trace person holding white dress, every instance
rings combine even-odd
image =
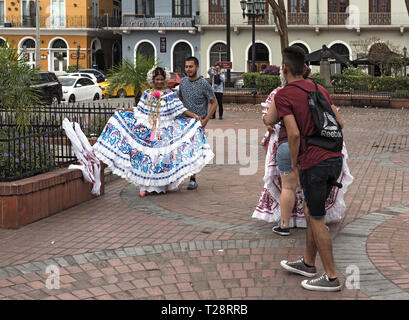
[[[159,193],[176,189],[184,179],[200,172],[213,158],[214,154],[205,137],[205,133],[201,123],[201,117],[188,110],[179,99],[176,93],[167,88],[167,82],[170,78],[170,73],[160,67],[155,67],[148,72],[147,80],[153,87],[142,94],[139,102],[134,109],[117,109],[114,114],[108,121],[102,133],[93,147],[97,157],[110,168],[112,172],[139,187],[141,198],[151,191]]]

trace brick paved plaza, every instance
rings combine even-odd
[[[283,259],[297,259],[303,252],[305,241],[305,229],[293,229],[290,237],[280,237],[272,233],[270,224],[251,218],[263,187],[264,150],[257,144],[264,132],[260,112],[254,107],[245,108],[231,105],[227,108],[224,121],[212,120],[207,129],[246,129],[249,136],[251,129],[258,129],[257,143],[242,140],[237,142],[238,147],[258,153],[257,172],[253,175],[240,175],[240,169],[250,166],[227,162],[227,138],[225,149],[226,157],[224,163],[208,165],[198,176],[199,189],[192,191],[186,190],[188,180],[182,184],[179,191],[161,195],[150,195],[141,199],[136,188],[122,180],[109,176],[105,195],[16,230],[0,229],[0,299],[273,299],[277,300],[334,299],[409,299],[409,109],[342,108],[345,125],[344,134],[349,156],[349,167],[355,179],[345,196],[347,210],[341,223],[330,225],[336,265],[343,282],[351,274],[351,270],[359,270],[359,289],[347,289],[334,293],[311,292],[302,288],[300,283],[305,278],[285,272],[278,263]],[[59,265],[60,289],[47,289],[46,284],[49,274],[45,269],[50,265]],[[318,258],[318,272],[324,271]]]

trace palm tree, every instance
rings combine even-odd
[[[33,106],[42,104],[39,97],[39,89],[32,85],[39,76],[36,70],[31,68],[27,63],[27,59],[24,58],[23,53],[18,53],[17,49],[10,46],[5,41],[0,48],[0,108],[15,111],[17,126],[20,129],[29,125],[31,111]]]
[[[151,57],[147,57],[138,54],[135,59],[135,63],[132,63],[129,59],[124,59],[121,64],[115,66],[108,72],[109,84],[107,91],[108,95],[112,95],[113,92],[117,89],[128,87],[134,87],[135,104],[137,104],[139,100],[141,94],[140,92],[143,84],[146,84],[146,77],[147,73],[155,64],[155,58]]]

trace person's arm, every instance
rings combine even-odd
[[[291,159],[291,164],[292,168],[297,175],[298,179],[298,184],[300,184],[299,182],[298,161],[298,157],[300,145],[300,132],[294,116],[293,114],[288,114],[290,115],[286,115],[283,119],[284,123],[287,133]]]
[[[271,126],[275,125],[278,121],[279,120],[277,111],[274,100],[271,101],[270,106],[267,112],[268,113],[263,116],[263,121],[266,126]]]
[[[337,120],[340,125],[341,129],[345,128],[344,127],[344,124],[341,116],[337,107],[333,104],[332,103],[331,107],[335,115]]]
[[[216,98],[214,98],[209,100],[210,104],[209,112],[205,118],[201,120],[202,122],[202,127],[204,128],[207,124],[210,119],[216,111],[218,106],[218,103]]]
[[[183,115],[193,118],[194,118],[199,121],[201,121],[201,117],[188,110],[187,110],[183,112]]]

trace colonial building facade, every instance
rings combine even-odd
[[[6,41],[11,45],[17,47],[19,51],[24,53],[29,60],[29,64],[35,66],[35,59],[40,59],[40,70],[46,70],[61,74],[69,67],[77,64],[81,68],[88,68],[94,66],[100,69],[104,70],[121,61],[121,54],[122,48],[120,35],[116,35],[107,28],[121,25],[121,0],[40,0],[40,29],[41,53],[39,58],[35,56],[36,13],[34,0],[0,0],[0,43]]]
[[[125,0],[122,3],[122,17],[123,23],[121,27],[112,29],[122,33],[122,43],[123,57],[132,60],[139,54],[155,57],[158,63],[171,71],[180,72],[184,72],[184,61],[187,56],[195,56],[200,60],[200,36],[195,25],[195,17],[198,12],[199,2],[197,0]]]
[[[405,47],[409,49],[409,19],[404,0],[285,0],[288,17],[289,42],[300,46],[308,53],[321,49],[325,45],[352,60],[357,58],[359,44],[365,43],[369,39],[377,38],[390,43],[403,52]],[[196,19],[196,26],[200,35],[200,53],[203,75],[210,65],[226,58],[226,0],[201,0],[199,9],[200,13]],[[233,64],[233,71],[249,71],[252,58],[251,25],[247,18],[243,19],[240,1],[230,1],[231,5],[230,21],[231,25],[231,60]],[[279,35],[276,29],[270,6],[266,5],[264,19],[259,19],[256,24],[256,54],[255,59],[258,70],[269,64],[281,65],[281,52]],[[335,63],[332,67],[332,72],[339,72],[339,67]],[[372,42],[368,44],[367,51],[371,49]]]
[[[206,75],[207,69],[216,62],[226,60],[226,0],[40,0],[41,10],[41,69],[60,72],[68,66],[76,64],[78,45],[80,49],[79,66],[84,67],[98,66],[104,70],[121,61],[121,57],[133,60],[138,53],[155,57],[159,64],[172,71],[183,71],[184,59],[192,54],[200,60],[202,75]],[[393,45],[395,50],[404,52],[404,48],[409,48],[409,19],[404,0],[285,0],[288,17],[289,42],[300,46],[308,53],[321,49],[323,44],[354,61],[360,53],[357,44],[379,39]],[[33,0],[0,0],[0,42],[7,41],[26,53],[34,66],[35,13]],[[243,18],[239,0],[235,1],[230,0],[231,50],[232,71],[251,71],[252,54],[251,22]],[[281,65],[280,41],[270,6],[265,4],[265,17],[256,22],[256,50],[255,59],[258,70],[270,64]],[[340,66],[333,62],[332,71],[339,72]],[[373,43],[369,43],[365,51],[369,52]]]

